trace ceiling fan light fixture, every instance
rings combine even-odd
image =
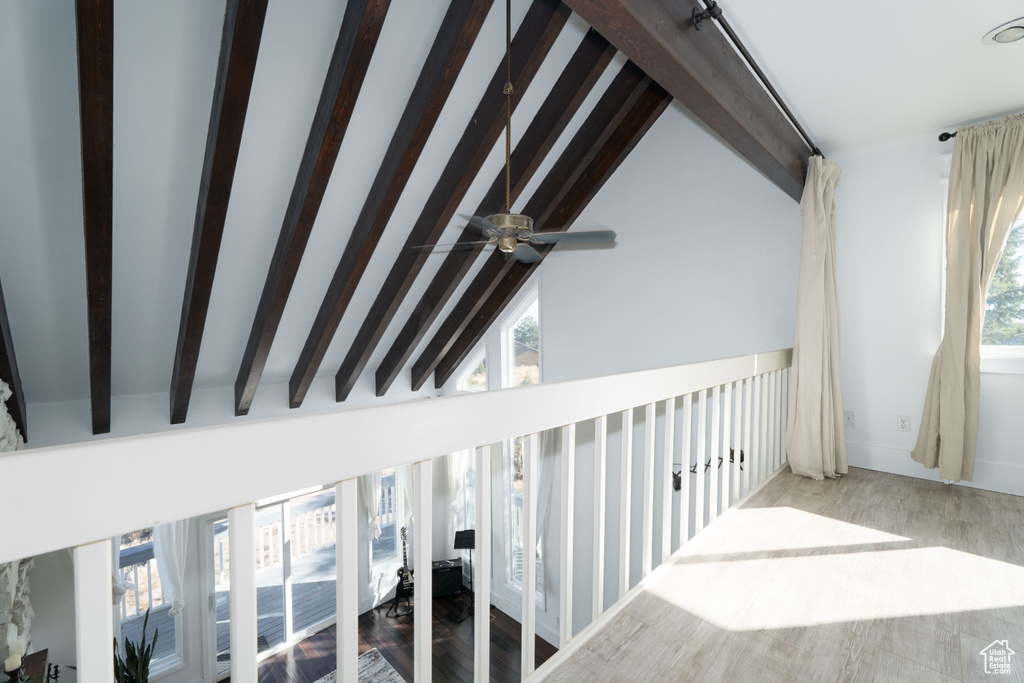
[[[1003,24],[991,30],[982,38],[982,42],[988,44],[1005,44],[1015,42],[1024,38],[1024,17]]]

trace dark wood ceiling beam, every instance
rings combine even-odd
[[[447,99],[492,4],[492,0],[453,0],[433,44],[361,211],[292,374],[289,384],[290,407],[298,407],[304,399],[348,305]]]
[[[0,378],[10,387],[12,394],[11,398],[7,400],[6,405],[7,410],[15,422],[24,440],[28,441],[26,404],[16,357],[12,333],[10,327],[2,286],[0,284]],[[0,404],[4,398],[0,396]]]
[[[670,103],[672,97],[656,83],[652,82],[644,94],[562,200],[545,225],[545,232],[562,232],[569,228]],[[526,264],[516,261],[508,268],[487,299],[437,366],[435,373],[435,384],[438,388],[444,385],[468,356],[550,252],[554,245],[539,247],[540,258],[537,262]]]
[[[703,22],[701,31],[694,28],[691,14],[695,8],[704,9],[699,0],[684,2],[665,2],[661,0],[565,0],[569,6],[711,128],[726,142],[790,196],[799,202],[810,149],[713,21]]]
[[[171,424],[183,423],[186,418],[202,341],[231,191],[260,44],[268,0],[228,0],[226,8],[205,153],[194,224],[192,245],[187,274],[169,397]]]
[[[527,129],[511,156],[512,179],[511,198],[516,200],[610,62],[616,50],[598,33],[591,28],[586,34]],[[377,396],[383,396],[397,377],[434,321],[468,272],[483,247],[478,245],[471,248],[453,251],[448,254],[408,320],[399,333],[375,374]],[[486,215],[504,206],[505,178],[503,169],[495,178],[476,211],[476,215]],[[457,241],[476,241],[478,233],[467,225]]]
[[[542,230],[564,197],[652,82],[634,63],[628,62],[622,68],[527,204],[522,212],[534,219],[535,229]],[[517,262],[495,249],[489,256],[464,294],[414,364],[412,370],[412,386],[415,391],[419,389],[459,337],[508,269]]]
[[[335,378],[337,401],[345,400],[429,256],[429,251],[413,248],[419,245],[436,243],[447,226],[505,126],[506,120],[504,86],[508,76],[503,56],[463,134],[396,259],[386,280],[356,336]],[[511,42],[511,80],[516,90],[511,104],[515,109],[571,13],[559,0],[534,0]]]
[[[94,434],[109,433],[111,417],[112,225],[112,164],[114,15],[113,0],[76,0],[76,14],[83,184],[83,218],[85,245],[90,390],[92,429]]]
[[[334,166],[390,4],[390,0],[350,0],[347,5],[318,106],[316,110],[265,284],[235,384],[235,414],[244,416],[249,410],[265,365],[292,286]]]

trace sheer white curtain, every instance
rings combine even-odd
[[[154,552],[161,581],[164,599],[172,603],[169,614],[173,616],[182,612],[185,606],[184,581],[189,540],[189,520],[181,520],[153,527]]]
[[[451,453],[448,457],[448,484],[450,501],[449,510],[448,537],[448,545],[454,549],[455,532],[460,529],[460,523],[464,517],[464,492],[467,474],[473,451],[469,450],[462,450]]]
[[[918,439],[912,454],[913,459],[930,468],[938,468],[940,477],[951,481],[972,480],[978,427],[980,387],[980,344],[987,294],[1007,237],[1024,204],[1024,113],[994,121],[959,129],[955,141],[949,183],[946,234],[946,302],[943,337],[933,360]]]
[[[413,465],[402,465],[396,469],[396,496],[401,503],[404,514],[404,520],[402,526],[410,528],[413,520]]]
[[[826,477],[836,477],[848,471],[840,376],[839,337],[839,313],[836,279],[836,215],[834,192],[842,169],[833,161],[813,155],[809,161],[808,171],[800,204],[803,227],[792,368],[787,438],[788,460],[794,473],[820,480]]]
[[[380,524],[380,501],[382,476],[380,470],[360,477],[358,481],[360,500],[368,517],[368,538],[371,543],[379,538],[382,532]]]

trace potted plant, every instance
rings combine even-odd
[[[159,632],[156,628],[152,640],[147,646],[146,639],[146,631],[150,612],[147,608],[143,625],[141,642],[137,644],[130,641],[125,642],[125,656],[122,660],[116,638],[114,642],[114,663],[115,683],[147,683],[149,678],[149,667]]]

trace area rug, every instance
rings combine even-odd
[[[405,681],[377,649],[374,648],[358,657],[358,678],[361,683],[405,683]],[[336,683],[336,670],[314,682],[316,683]]]

